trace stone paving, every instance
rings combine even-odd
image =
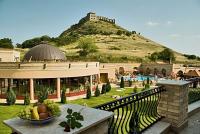
[[[200,134],[200,111],[196,113],[190,117],[189,116],[188,123],[188,127],[184,128],[181,132],[180,134]]]

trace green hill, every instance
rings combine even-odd
[[[85,35],[98,34],[107,35],[116,34],[120,31],[125,33],[129,31],[119,26],[118,25],[103,21],[84,21],[86,22],[79,21],[79,23],[71,26],[70,28],[63,32],[60,36],[61,37],[65,37],[73,33],[81,35]]]
[[[68,60],[73,61],[88,61],[111,62],[151,62],[148,58],[149,55],[155,52],[160,52],[166,48],[166,47],[151,40],[143,36],[139,33],[135,31],[129,31],[115,24],[109,22],[98,20],[100,21],[87,21],[84,16],[78,23],[73,25],[68,29],[61,33],[59,37],[52,38],[45,36],[25,41],[24,48],[28,46],[33,46],[40,41],[49,41],[52,45],[56,45],[60,47],[66,54]],[[98,48],[98,52],[92,53],[87,56],[88,57],[83,57],[79,56],[77,45],[80,38],[92,38],[95,42],[95,43]],[[174,51],[176,58],[177,62],[195,62],[190,60],[189,60],[182,54]],[[23,42],[22,45],[23,47]]]

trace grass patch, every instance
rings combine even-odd
[[[3,120],[6,120],[11,118],[16,117],[18,112],[26,106],[20,105],[14,105],[10,106],[4,105],[0,105],[0,134],[6,134],[11,133],[11,129],[5,125],[3,124]]]
[[[88,107],[92,107],[114,100],[116,100],[110,96],[115,95],[123,96],[127,96],[129,95],[133,92],[133,88],[126,88],[125,90],[121,91],[116,91],[116,88],[112,88],[110,92],[107,93],[102,95],[102,94],[98,97],[92,97],[89,99],[79,99],[71,101],[69,101],[67,102],[71,104],[75,104],[84,105],[86,103]],[[0,134],[6,134],[11,133],[11,129],[5,125],[3,124],[3,120],[6,120],[11,118],[16,117],[18,112],[26,106],[22,105],[15,105],[11,106],[3,105],[4,104],[0,105]],[[138,91],[138,92],[142,90],[140,89],[136,90]]]
[[[118,95],[123,97],[126,96],[130,95],[133,91],[133,88],[126,88],[125,90],[121,91],[116,91],[116,88],[112,88],[111,91],[105,94],[102,94],[98,97],[94,97],[94,96],[89,99],[80,99],[69,101],[68,102],[68,103],[75,104],[84,105],[86,103],[88,107],[92,107],[108,102],[115,100],[116,99],[112,98],[112,95]],[[141,89],[137,89],[137,92],[141,91]]]

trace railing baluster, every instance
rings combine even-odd
[[[162,118],[157,112],[157,108],[161,97],[161,93],[165,91],[162,87],[152,89],[143,91],[139,93],[136,93],[126,97],[121,98],[121,99],[106,103],[95,107],[95,108],[114,112],[114,115],[109,124],[109,134],[138,134],[142,132],[148,128],[150,126],[157,121]]]

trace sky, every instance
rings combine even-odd
[[[97,15],[116,19],[116,24],[117,24],[131,31],[135,31],[139,32],[144,36],[150,39],[174,50],[186,54],[194,54],[200,56],[200,0],[0,0],[0,38],[11,38],[14,44],[21,43],[26,40],[44,35],[47,35],[51,37],[58,37],[61,33],[72,25],[76,23],[89,12],[96,12]]]

